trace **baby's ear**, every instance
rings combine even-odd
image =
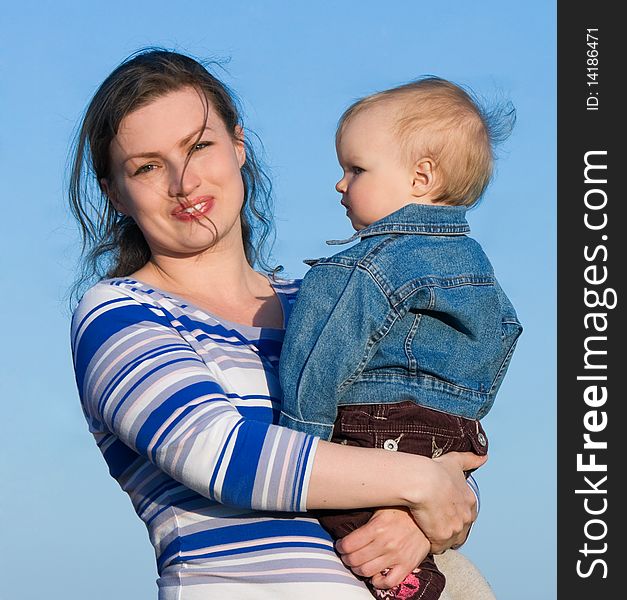
[[[416,198],[421,198],[428,194],[434,189],[435,183],[435,164],[432,158],[424,157],[416,161],[414,164],[412,176],[412,193]]]
[[[117,193],[116,192],[115,188],[108,179],[102,178],[99,182],[100,187],[101,191],[105,194],[117,212],[124,214],[127,214],[124,209],[123,205],[120,201]]]

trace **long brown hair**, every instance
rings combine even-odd
[[[86,110],[73,144],[71,156],[71,170],[68,193],[71,210],[79,225],[82,238],[82,253],[81,270],[71,291],[71,300],[77,300],[88,285],[101,278],[126,276],[144,266],[150,257],[150,249],[141,231],[133,219],[117,212],[99,185],[100,180],[111,178],[110,145],[126,115],[158,98],[184,87],[192,87],[210,103],[234,138],[238,127],[242,127],[240,111],[236,97],[226,85],[209,72],[206,66],[196,59],[179,53],[158,48],[145,48],[129,56],[108,76],[95,93]],[[271,214],[271,182],[259,160],[248,134],[245,138],[246,160],[241,170],[244,187],[244,202],[241,213],[242,232],[245,253],[250,264],[266,270],[272,270],[268,265],[270,248],[274,231]]]

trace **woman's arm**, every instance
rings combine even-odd
[[[470,459],[447,471],[436,461],[416,456],[373,449],[355,448],[322,442],[316,452],[316,437],[242,417],[220,386],[220,370],[216,364],[205,364],[157,306],[151,306],[113,286],[101,285],[89,291],[74,315],[72,339],[77,384],[86,415],[95,430],[109,432],[132,450],[146,457],[172,478],[203,495],[223,503],[265,510],[303,511],[307,508],[343,508],[397,505],[409,506],[433,544],[452,544],[473,516],[474,495],[471,502],[459,489],[458,480],[463,481],[462,470],[478,467],[482,460]]]
[[[72,330],[72,345],[77,386],[85,414],[93,432],[103,438],[102,449],[112,444],[121,445],[144,457],[173,479],[204,496],[224,504],[262,510],[305,511],[305,490],[311,468],[317,438],[243,417],[222,388],[224,375],[216,361],[205,363],[186,339],[187,332],[182,325],[178,331],[172,317],[148,297],[136,295],[115,285],[99,284],[86,294],[74,314]],[[263,374],[246,371],[248,381],[258,376],[263,386]]]
[[[425,557],[431,550],[429,541],[419,528],[409,510],[404,507],[377,508],[369,521],[337,542],[335,546],[343,561],[357,575],[372,578],[373,585],[378,588],[390,588],[401,582]],[[479,505],[479,494],[477,484],[470,475],[466,481],[476,497]]]
[[[318,445],[308,492],[307,507],[316,509],[385,506],[404,506],[409,507],[417,524],[430,541],[432,551],[437,553],[464,542],[469,527],[476,517],[476,497],[467,485],[464,472],[481,466],[487,459],[470,453],[449,453],[436,459],[399,452],[395,453],[384,450],[346,446],[321,441]]]

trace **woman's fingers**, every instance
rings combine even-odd
[[[355,574],[366,577],[376,577],[382,588],[389,588],[401,582],[424,558],[430,550],[430,543],[416,524],[408,510],[403,507],[378,509],[367,523],[336,543],[336,547],[344,563],[352,569]],[[381,571],[386,571],[386,576],[382,578]]]
[[[446,456],[450,456],[451,454],[458,455],[458,456],[454,458],[459,458],[459,464],[463,471],[468,471],[476,469],[483,465],[488,459],[487,455],[480,456],[473,453],[450,453]]]
[[[480,457],[470,453],[456,453],[452,452],[431,461],[435,468],[435,479],[431,481],[431,489],[437,489],[436,493],[427,497],[426,501],[412,509],[412,513],[418,524],[432,544],[432,552],[441,553],[454,545],[463,543],[470,527],[477,514],[476,497],[467,484],[465,472],[479,467],[486,461],[486,457]]]
[[[488,455],[480,455],[470,452],[451,452],[434,459],[432,459],[444,465],[450,470],[464,473],[475,470],[485,464],[488,459]]]
[[[362,566],[381,556],[382,553],[378,552],[374,552],[367,546],[354,552],[346,553],[342,553],[338,551],[344,564],[353,570]],[[390,565],[385,565],[385,567]]]
[[[374,541],[376,534],[375,528],[370,525],[370,520],[369,522],[355,530],[343,538],[336,541],[335,546],[338,553],[343,556],[350,556],[362,549]]]
[[[386,570],[392,568],[385,562],[385,558],[379,557],[376,559],[368,562],[364,564],[357,567],[351,567],[351,570],[357,575],[364,577],[372,577],[377,575]],[[401,579],[402,582],[402,576]]]
[[[396,566],[377,573],[371,578],[371,582],[374,587],[381,589],[388,589],[397,585],[403,581],[408,574],[404,568]]]
[[[425,469],[425,462],[421,466],[424,474],[423,489],[430,493],[418,494],[419,500],[410,508],[413,518],[428,540],[432,552],[440,553],[455,545],[463,544],[477,513],[476,497],[467,484],[465,472],[476,469],[487,459],[470,453],[450,453],[433,460],[426,460],[429,468]],[[371,561],[378,560],[379,556],[386,557],[385,568],[407,563],[407,573],[425,556],[409,565],[409,560],[417,556],[416,544],[420,545],[420,540],[409,541],[415,535],[396,529],[394,533],[390,533],[390,527],[396,527],[393,520],[378,511],[369,522],[337,542],[336,548],[348,566],[355,569],[371,568]],[[413,547],[413,551],[402,557],[402,547],[407,548]],[[406,546],[399,542],[400,536],[406,536]],[[397,513],[400,509],[386,509]]]
[[[343,557],[347,557],[349,566],[356,566],[372,560],[378,556],[385,555],[391,560],[404,551],[412,550],[414,554],[423,550],[425,537],[419,529],[408,510],[404,507],[390,507],[376,510],[368,522],[336,542],[336,549]],[[423,547],[419,547],[421,543]],[[428,551],[428,546],[425,555]]]

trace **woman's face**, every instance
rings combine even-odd
[[[229,132],[209,101],[205,120],[205,103],[194,88],[189,87],[169,93],[127,115],[121,122],[118,132],[110,145],[112,178],[101,182],[105,191],[117,210],[133,218],[143,233],[154,257],[159,255],[181,257],[198,254],[215,245],[241,244],[240,211],[243,203],[244,189],[240,169],[246,158],[242,139],[234,139],[234,132]]]

